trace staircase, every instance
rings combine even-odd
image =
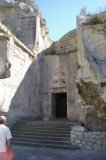
[[[72,122],[62,121],[51,121],[47,122],[39,121],[27,121],[23,120],[25,121],[19,121],[13,125],[10,129],[12,133],[13,138],[12,139],[12,144],[17,145],[27,146],[38,147],[54,148],[63,149],[67,149],[71,150],[78,149],[78,147],[76,146],[72,146],[70,143],[70,134]]]

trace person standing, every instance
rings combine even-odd
[[[0,116],[0,160],[12,160],[13,156],[13,154],[11,150],[11,140],[12,136],[9,128],[5,125],[4,124],[6,121],[6,117],[2,116]]]

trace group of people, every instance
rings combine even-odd
[[[0,116],[0,160],[12,160],[14,156],[13,152],[11,150],[11,140],[12,136],[9,128],[5,125],[6,119],[6,117],[2,116]]]

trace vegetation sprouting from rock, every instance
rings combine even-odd
[[[96,11],[91,13],[89,11],[89,14],[87,14],[87,7],[82,7],[82,8],[79,13],[80,16],[89,16],[90,18],[87,23],[84,24],[89,25],[93,25],[100,24],[101,25],[101,29],[98,30],[101,31],[102,31],[102,33],[106,34],[106,12],[105,14],[106,10],[106,7],[101,8],[100,6]]]
[[[90,22],[92,24],[105,24],[106,22],[106,16],[99,14],[94,14],[96,15],[91,15]]]
[[[71,44],[75,47],[77,47],[77,38],[72,38],[70,41]]]
[[[101,24],[102,27],[101,28],[99,31],[102,31],[105,35],[106,33],[106,15],[98,14],[94,14],[96,15],[91,15],[90,21],[90,25]]]
[[[53,49],[50,51],[50,55],[55,55],[56,53],[55,49]]]

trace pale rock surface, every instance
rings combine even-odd
[[[39,53],[52,45],[53,42],[52,42],[48,36],[48,30],[46,26],[46,20],[43,19],[41,14],[37,6],[32,6],[22,2],[16,1],[1,0],[0,3],[0,10],[4,17],[2,21],[2,23],[6,25],[8,29],[10,29],[15,36],[22,42],[32,51],[36,54]]]
[[[106,87],[105,82],[106,84],[106,38],[104,32],[101,30],[102,26],[101,24],[89,25],[89,22],[83,23],[81,17],[79,17],[81,16],[77,17],[77,27],[78,47],[78,66],[79,66],[76,79],[76,83],[78,88],[79,100],[81,110],[80,115],[80,119],[89,129],[94,130],[103,130],[106,126],[106,96],[105,91]]]
[[[59,41],[55,42],[54,43],[54,48],[55,54],[65,54],[77,51],[77,36],[76,29],[75,29],[71,31],[70,31],[67,33],[62,37],[61,37]]]
[[[48,30],[46,26],[46,20],[42,18],[40,11],[37,7],[33,7],[22,2],[17,1],[1,0],[0,3],[0,9],[1,17],[4,17],[2,22],[8,26],[6,27],[0,24],[0,97],[0,113],[6,113],[11,123],[22,118],[36,118],[40,117],[44,120],[48,120],[55,117],[55,111],[54,98],[56,94],[61,93],[67,94],[67,118],[71,120],[79,120],[87,129],[94,130],[106,130],[106,51],[106,35],[105,35],[101,24],[91,25],[90,22],[90,16],[77,17],[77,29],[71,31],[64,35],[58,42],[54,42],[48,38]],[[16,34],[15,38],[12,33]],[[104,16],[105,12],[103,12]]]
[[[44,117],[53,118],[55,117],[55,99],[55,95],[59,93],[66,93],[67,95],[67,118],[71,120],[78,120],[79,118],[79,110],[76,97],[77,97],[76,93],[75,76],[76,68],[77,56],[77,52],[75,52],[71,53],[58,55],[47,55],[43,57],[42,56],[41,72],[40,70],[42,89],[41,88],[42,98],[42,112]]]
[[[0,114],[5,114],[7,118],[8,116],[8,121],[9,123],[13,123],[18,119],[25,117],[40,117],[41,115],[41,111],[36,107],[34,109],[33,102],[33,97],[36,96],[36,101],[37,105],[36,106],[39,106],[39,100],[40,102],[39,96],[39,72],[38,59],[37,57],[35,61],[34,58],[34,54],[25,47],[20,41],[15,38],[7,28],[0,23],[0,46],[1,44],[0,51],[0,78],[6,78],[4,79],[0,79]],[[7,73],[10,72],[11,74],[10,78],[7,78]],[[34,87],[37,85],[38,87]]]

